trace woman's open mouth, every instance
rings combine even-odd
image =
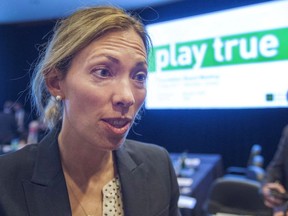
[[[115,134],[119,135],[123,135],[124,134],[129,130],[131,122],[132,122],[131,119],[123,118],[112,118],[108,119],[102,119],[103,121],[106,125],[109,130]]]

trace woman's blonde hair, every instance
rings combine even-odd
[[[38,64],[35,69],[33,78],[31,84],[31,91],[32,101],[41,119],[43,119],[50,128],[54,127],[62,118],[63,110],[62,103],[56,100],[48,91],[45,81],[52,71],[56,71],[61,74],[61,77],[64,78],[70,66],[72,60],[77,53],[88,45],[94,40],[112,31],[124,31],[133,28],[143,40],[147,53],[151,44],[149,37],[146,32],[144,26],[138,17],[132,15],[119,8],[105,6],[103,7],[92,7],[79,10],[67,18],[60,21],[55,25],[54,33],[44,52],[41,56]]]

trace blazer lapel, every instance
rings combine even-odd
[[[43,139],[39,144],[39,151],[37,157],[37,162],[35,166],[33,175],[31,181],[27,181],[23,182],[23,186],[26,198],[30,216],[52,216],[71,216],[70,204],[67,190],[64,177],[61,166],[59,150],[57,140],[57,128]]]
[[[39,151],[37,157],[36,163],[31,181],[23,181],[23,187],[26,198],[30,216],[72,216],[71,211],[68,193],[66,186],[65,180],[61,165],[60,156],[57,140],[57,129],[55,129],[44,138],[39,144]],[[124,144],[121,148],[115,151],[115,157],[120,179],[122,191],[125,216],[151,216],[149,209],[150,202],[147,178],[147,171],[144,162],[136,163],[127,151]]]
[[[118,170],[122,189],[123,201],[125,216],[150,216],[149,211],[149,203],[150,201],[149,196],[149,192],[147,186],[148,185],[147,178],[147,172],[145,168],[145,163],[136,164],[127,151],[123,145],[119,150],[116,151],[116,156],[117,166]]]

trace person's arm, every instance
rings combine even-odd
[[[285,172],[287,172],[284,167],[285,161],[286,160],[288,159],[287,155],[288,149],[288,126],[286,126],[283,130],[283,132],[277,149],[272,160],[267,167],[264,182],[263,180],[262,192],[264,199],[265,205],[266,205],[273,208],[282,204],[283,204],[283,200],[279,195],[279,194],[283,194],[287,192],[284,186],[284,180]]]
[[[266,171],[265,182],[277,182],[283,184],[285,172],[287,172],[284,168],[285,161],[288,160],[287,154],[288,152],[288,126],[286,126],[283,130],[282,135],[279,142],[277,149],[274,155],[272,160],[267,167]]]

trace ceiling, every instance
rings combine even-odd
[[[67,15],[74,11],[78,8],[87,6],[100,5],[113,5],[121,7],[127,9],[136,9],[143,8],[151,6],[157,6],[177,1],[178,0],[0,0],[0,24],[16,23],[23,22],[30,22],[42,20],[52,19],[56,19]]]

